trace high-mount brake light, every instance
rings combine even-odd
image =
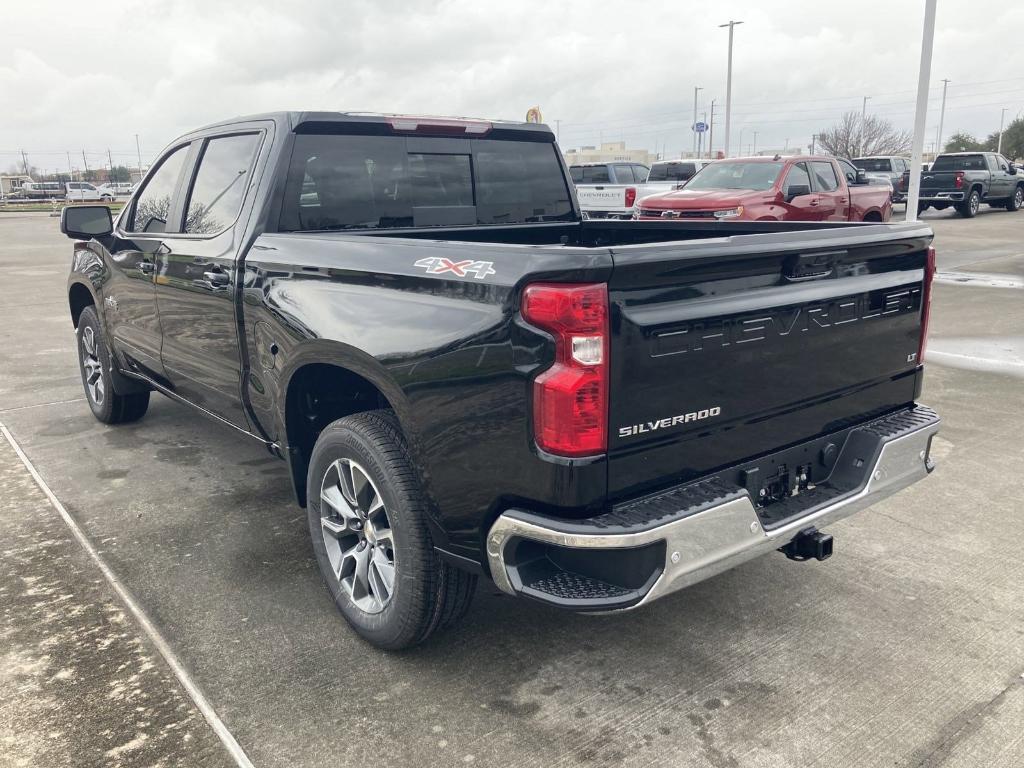
[[[921,301],[922,305],[921,322],[921,333],[917,360],[919,365],[923,363],[926,350],[930,317],[932,285],[936,270],[936,250],[930,245],[927,250]]]
[[[523,318],[531,324],[550,333],[555,341],[555,363],[535,377],[533,388],[533,423],[535,441],[540,449],[552,454],[569,457],[589,456],[604,453],[607,449],[608,367],[609,331],[607,286],[603,284],[557,284],[539,283],[528,286],[524,291],[521,308]]]
[[[468,136],[482,136],[490,132],[492,128],[492,123],[487,121],[410,117],[387,117],[386,122],[395,132],[423,134],[449,135],[461,132]]]

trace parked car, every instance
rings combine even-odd
[[[891,188],[869,184],[865,176],[847,161],[825,156],[776,156],[719,160],[705,167],[680,190],[645,198],[638,210],[638,219],[695,219],[733,221],[863,221],[886,222],[892,217]]]
[[[854,158],[850,161],[854,166],[864,171],[868,178],[883,178],[891,183],[893,190],[893,203],[905,203],[906,192],[901,183],[905,173],[910,168],[910,159],[902,156],[869,156]]]
[[[51,199],[65,199],[67,191],[64,182],[54,181],[41,181],[39,182],[27,182],[22,185],[21,190],[21,197],[28,199],[36,199],[40,200]]]
[[[592,218],[611,218],[628,219],[632,218],[634,205],[638,198],[638,189],[648,179],[649,168],[643,164],[622,162],[589,163],[570,166],[570,174],[575,187],[580,206],[585,216]]]
[[[1016,212],[1024,205],[1024,174],[1019,174],[1016,165],[1000,154],[992,152],[961,152],[941,154],[937,157],[928,171],[922,173],[920,187],[919,213],[931,207],[942,211],[952,205],[962,217],[971,218],[976,215],[982,203]]]
[[[652,164],[649,175],[638,192],[638,197],[642,199],[648,196],[676,190],[682,188],[689,179],[712,161],[703,159],[691,160],[660,160]]]
[[[88,182],[80,182],[72,181],[65,184],[66,192],[65,199],[70,202],[89,201],[104,201],[109,202],[113,200],[115,195],[109,190],[103,190]]]
[[[130,195],[133,188],[132,184],[128,182],[110,182],[100,186],[99,189],[103,192],[109,193],[115,197],[125,197]]]
[[[466,613],[479,575],[503,591],[569,610],[600,612],[633,608],[777,549],[796,560],[826,559],[833,539],[819,530],[927,476],[939,416],[918,402],[935,260],[930,227],[917,222],[865,228],[836,222],[754,223],[583,220],[553,134],[543,125],[336,113],[282,113],[220,122],[181,137],[165,149],[114,226],[108,206],[67,206],[60,227],[75,242],[67,288],[86,400],[95,418],[110,425],[142,418],[153,390],[188,405],[287,462],[297,502],[306,507],[313,552],[333,601],[358,634],[384,649],[413,645]],[[765,161],[709,165],[694,180],[722,166],[725,179],[771,178],[780,171]],[[188,488],[188,477],[167,472],[162,482]]]

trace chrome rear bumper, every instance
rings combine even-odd
[[[622,608],[638,607],[674,591],[694,584],[787,544],[801,531],[813,526],[819,528],[841,520],[926,477],[934,467],[928,455],[931,439],[941,426],[937,416],[933,421],[884,442],[873,466],[866,471],[866,480],[860,488],[838,500],[769,529],[764,528],[749,495],[745,493],[662,525],[635,532],[581,532],[579,526],[561,526],[572,530],[559,530],[559,521],[553,519],[550,525],[537,523],[537,517],[510,510],[499,516],[489,531],[486,548],[491,574],[497,586],[511,595],[524,591],[507,559],[512,544],[526,540],[577,550],[595,551],[634,548],[664,542],[664,562],[660,573],[640,599]]]

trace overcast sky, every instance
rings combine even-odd
[[[179,133],[225,117],[279,109],[364,110],[521,119],[535,103],[553,128],[558,120],[563,149],[623,138],[631,146],[675,152],[690,147],[694,86],[701,86],[699,112],[709,111],[712,98],[724,121],[727,31],[716,26],[730,19],[745,21],[736,29],[733,101],[733,143],[751,144],[756,129],[758,148],[806,146],[812,135],[870,96],[868,110],[907,128],[912,127],[924,0],[771,0],[519,1],[297,0],[223,2],[218,0],[124,0],[112,3],[4,0],[0,13],[5,43],[0,69],[0,169],[7,170],[26,150],[30,163],[48,170],[67,167],[66,151],[78,169],[85,149],[91,167],[105,165],[107,148],[116,162],[134,163],[136,132],[145,162]],[[963,129],[982,135],[997,129],[1002,106],[1010,120],[1024,109],[1024,0],[939,0],[926,147],[935,140],[943,78],[950,78],[944,135]],[[721,147],[723,123],[716,117],[716,147]]]

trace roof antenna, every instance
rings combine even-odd
[[[781,159],[781,155],[777,153],[776,153],[773,158],[773,161],[778,161]]]

